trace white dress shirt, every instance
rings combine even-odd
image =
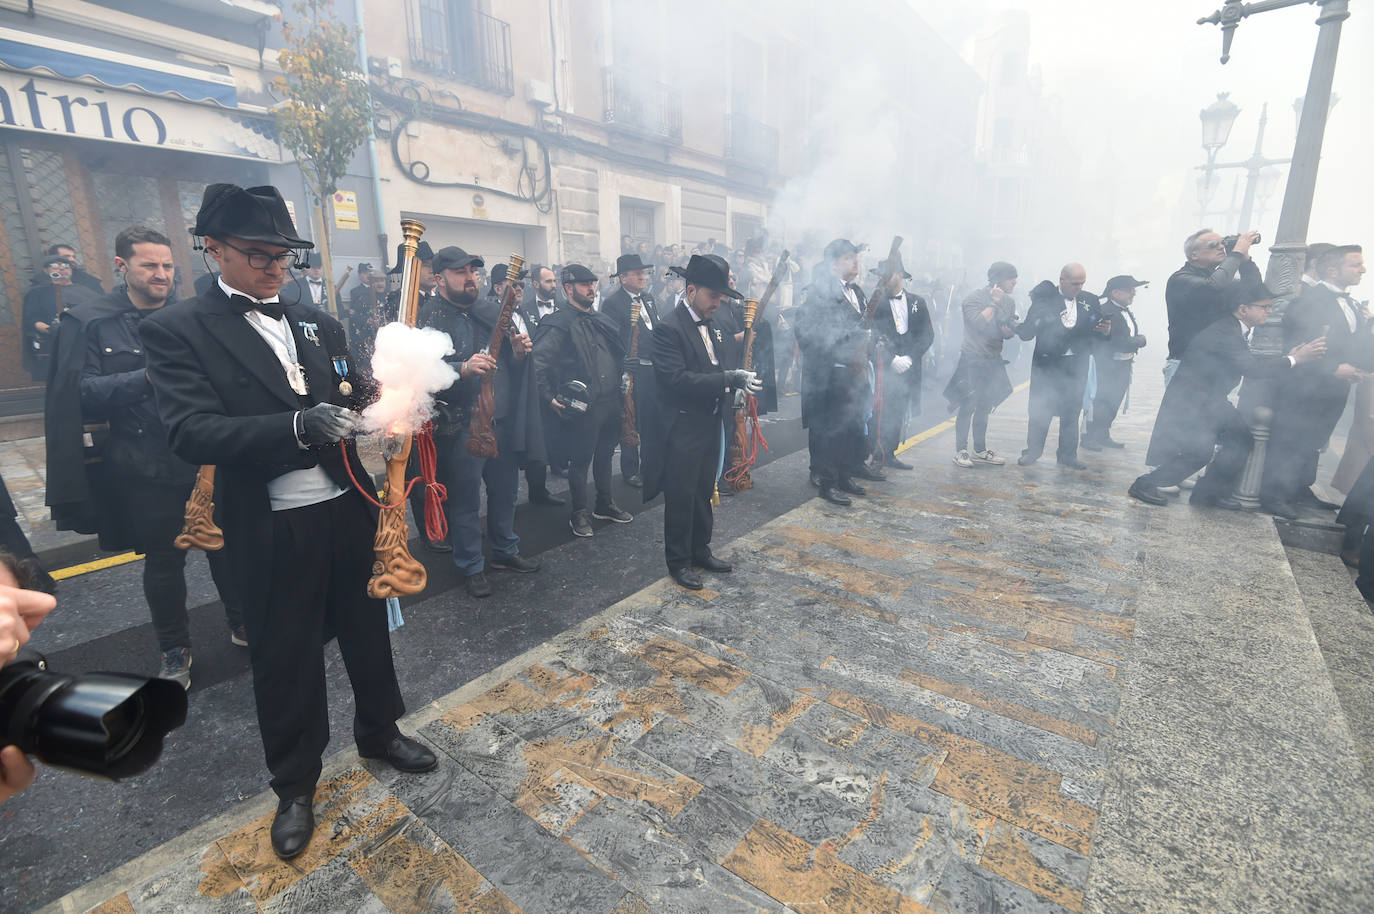
[[[1325,280],[1319,284],[1335,293],[1340,304],[1351,333],[1356,332],[1358,325],[1359,315],[1346,289],[1342,289]]]
[[[907,332],[910,309],[904,292],[890,299],[890,305],[896,333],[901,336]]]

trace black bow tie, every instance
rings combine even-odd
[[[256,302],[248,297],[240,294],[230,295],[230,304],[241,313],[246,314],[252,311],[257,311],[274,320],[279,320],[283,317],[284,311],[281,303]]]

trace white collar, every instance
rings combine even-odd
[[[707,319],[698,314],[692,306],[687,301],[684,296],[682,302],[695,322],[699,324]]]
[[[240,295],[256,303],[279,303],[279,294],[266,299],[260,299],[235,289],[228,285],[223,279],[222,275],[216,278],[219,285],[223,292],[228,296]]]

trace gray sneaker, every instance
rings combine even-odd
[[[576,536],[583,537],[590,537],[594,535],[594,531],[590,524],[588,512],[584,510],[580,510],[573,513],[570,520],[570,524],[572,531]]]
[[[631,522],[633,519],[633,515],[616,506],[613,502],[608,505],[603,507],[598,507],[593,510],[592,516],[598,519],[606,520],[622,524]]]
[[[181,647],[160,653],[161,667],[156,677],[178,682],[185,690],[189,690],[192,659],[189,648]]]

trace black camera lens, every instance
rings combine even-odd
[[[23,657],[0,668],[0,745],[13,744],[49,765],[115,780],[136,775],[150,768],[160,755],[165,735],[184,724],[187,707],[185,691],[175,682],[120,673],[92,673],[75,676],[50,672],[42,658]]]

